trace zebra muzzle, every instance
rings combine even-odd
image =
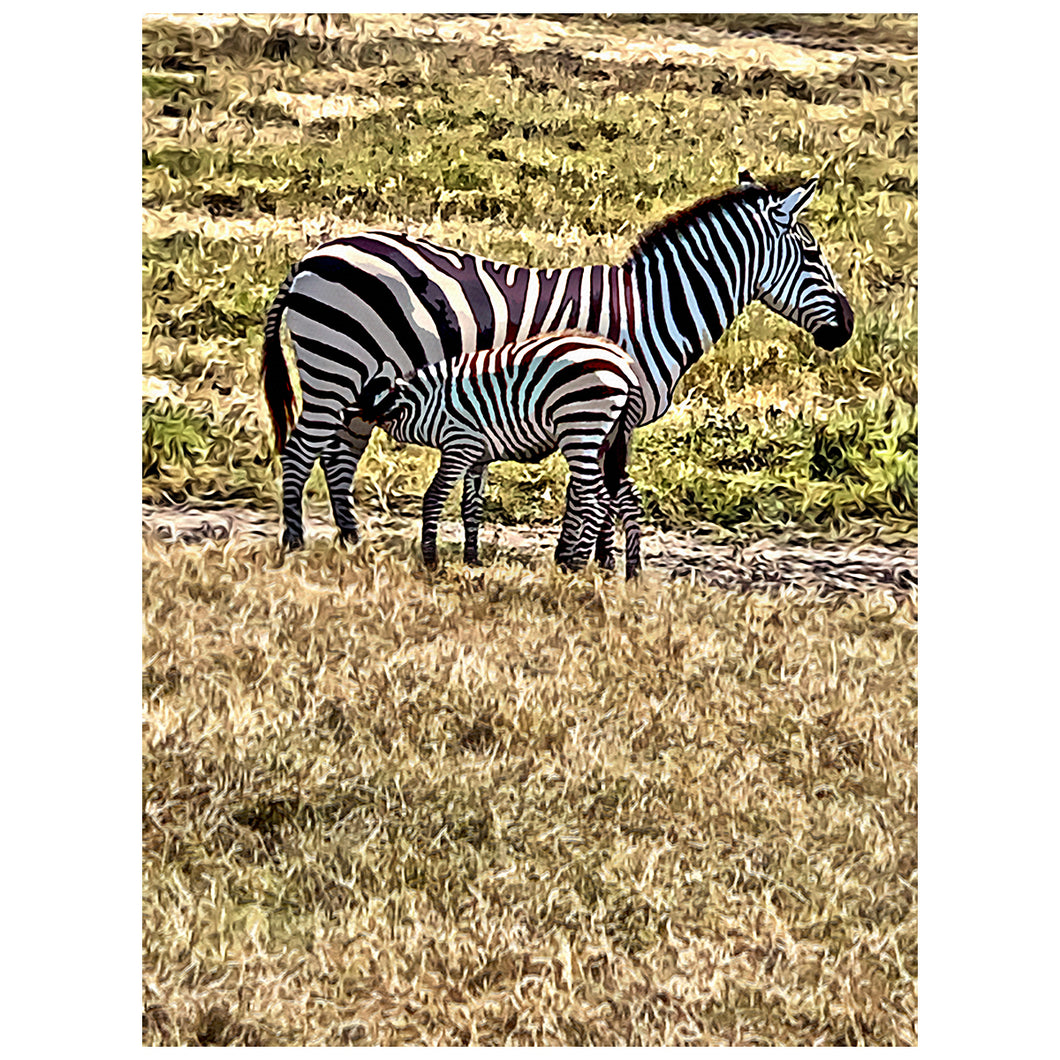
[[[842,295],[838,295],[838,320],[832,323],[826,324],[816,329],[812,334],[815,343],[818,347],[827,351],[832,351],[843,346],[852,336],[854,320],[851,307],[847,299]]]

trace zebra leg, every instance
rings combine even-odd
[[[614,506],[609,494],[606,501],[607,507],[607,512],[595,542],[595,559],[601,568],[607,570],[614,570],[616,565],[614,551]]]
[[[475,465],[466,472],[464,480],[461,510],[464,532],[464,562],[469,565],[480,566],[478,551],[478,535],[481,523],[487,465]]]
[[[433,570],[437,565],[437,534],[441,511],[444,504],[456,483],[465,473],[473,462],[465,454],[448,452],[443,452],[438,470],[424,496],[423,502],[422,549],[425,566]]]
[[[642,508],[634,487],[628,476],[623,476],[616,492],[614,502],[622,522],[625,538],[625,576],[627,580],[636,577],[641,569],[640,547]]]
[[[559,538],[555,550],[555,560],[558,566],[565,566],[569,560],[582,528],[577,516],[575,507],[572,503],[572,497],[575,487],[574,477],[571,476],[566,493],[563,516]]]
[[[583,430],[558,439],[558,446],[567,460],[570,470],[570,479],[563,527],[556,551],[556,562],[562,569],[577,570],[585,566],[602,527],[610,512],[610,503],[602,472],[599,457],[603,439]]]
[[[282,455],[283,477],[283,513],[284,527],[282,542],[285,549],[300,549],[304,544],[304,531],[302,506],[304,490],[314,463],[334,433],[335,423],[319,422],[308,428],[303,417],[294,428]]]
[[[568,487],[565,511],[555,555],[557,564],[561,566],[568,565],[585,528],[578,516],[578,507],[572,504],[572,492],[575,486],[573,475]],[[605,489],[603,501],[605,508],[605,515],[595,540],[595,559],[602,569],[615,570],[614,541],[614,507],[610,496]]]
[[[579,529],[573,541],[570,552],[562,561],[557,557],[557,562],[562,568],[574,571],[584,568],[600,532],[601,525],[609,517],[610,505],[603,478],[598,469],[578,475],[572,467],[572,487],[569,492],[572,515]]]
[[[598,539],[592,538],[591,531],[586,525],[585,514],[596,506],[595,498],[587,503],[582,488],[573,472],[567,490],[561,530],[554,554],[557,565],[565,569],[569,568],[575,552],[585,536],[589,536],[591,550],[593,540],[606,540],[610,562],[601,562],[606,569],[614,569],[614,564],[611,535],[605,538],[606,525],[600,529]],[[598,559],[600,553],[598,544]]]
[[[372,425],[359,418],[355,417],[339,430],[321,455],[321,463],[327,484],[331,506],[341,542],[345,544],[354,544],[359,538],[358,524],[352,508],[352,487],[356,469],[371,436]]]

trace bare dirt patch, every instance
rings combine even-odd
[[[915,597],[918,586],[918,548],[845,541],[805,544],[766,537],[747,543],[719,543],[702,534],[647,529],[642,543],[646,574],[682,577],[729,590],[808,589],[827,595],[838,593],[868,593],[880,590],[902,597]],[[280,532],[278,517],[239,507],[204,509],[181,505],[160,506],[142,505],[142,532],[155,538],[188,543],[246,538],[278,540]],[[491,525],[483,529],[482,550],[486,562],[505,558],[522,559],[552,552],[559,528]],[[389,515],[368,519],[365,536],[416,541],[419,530],[418,520]],[[307,538],[331,538],[335,535],[331,522],[310,516],[306,521]],[[441,541],[460,540],[461,530],[457,522],[442,522]]]

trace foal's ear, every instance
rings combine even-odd
[[[396,392],[395,384],[385,376],[378,376],[369,381],[359,396],[357,403],[357,412],[364,419],[370,422],[376,422],[385,412]]]
[[[741,168],[738,172],[738,180],[740,185],[745,187],[754,186],[758,186],[753,176],[749,170],[745,168]]]
[[[790,228],[797,220],[800,213],[811,201],[817,185],[819,178],[815,176],[800,186],[782,196],[775,204],[773,210],[773,215],[778,224],[784,228]]]

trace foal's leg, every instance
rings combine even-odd
[[[478,550],[478,536],[481,523],[484,495],[485,478],[488,464],[481,464],[470,467],[464,478],[461,512],[464,531],[464,562],[469,565],[480,565]]]
[[[424,496],[423,503],[422,548],[424,563],[429,568],[437,567],[437,533],[442,507],[457,482],[474,462],[476,454],[469,455],[460,451],[443,451],[439,468]]]
[[[614,541],[614,516],[613,505],[609,496],[607,502],[607,514],[599,531],[595,544],[595,558],[598,564],[603,570],[615,570]]]
[[[558,444],[570,466],[570,476],[563,530],[556,552],[557,565],[574,570],[581,569],[586,564],[604,522],[609,518],[610,504],[601,469],[599,456],[604,434],[597,435],[581,427],[560,438]]]
[[[555,560],[558,565],[565,566],[569,560],[580,535],[582,527],[576,506],[572,504],[572,496],[575,486],[574,478],[572,474],[567,487],[560,533],[555,550]]]
[[[563,561],[556,560],[564,569],[581,570],[587,563],[603,523],[609,516],[610,510],[608,496],[602,475],[595,469],[576,474],[572,469],[572,487],[569,492],[571,505],[575,512],[575,518],[580,529],[569,553]]]
[[[641,570],[641,560],[640,549],[642,508],[632,482],[627,475],[623,475],[615,495],[614,504],[622,521],[625,538],[625,575],[627,579],[635,578]]]

